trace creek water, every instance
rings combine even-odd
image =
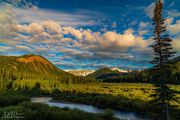
[[[53,99],[50,97],[35,97],[30,99],[32,100],[30,101],[37,103],[41,103],[48,104],[50,106],[55,106],[60,108],[64,108],[67,107],[71,109],[78,109],[86,112],[95,113],[102,113],[106,110],[101,108],[100,108],[90,105],[82,104],[74,103],[58,102],[50,101]],[[113,110],[114,117],[125,120],[148,120],[148,119],[143,117],[143,115],[141,116],[142,115],[138,115],[134,112],[130,112],[124,111]]]

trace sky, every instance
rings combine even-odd
[[[119,67],[125,69],[144,69],[153,66],[148,62],[152,60],[153,54],[152,50],[149,46],[153,43],[153,28],[152,21],[154,5],[155,0],[80,0],[0,0],[0,55],[17,56],[28,54],[34,54],[43,56],[49,60],[58,67],[65,70],[74,69],[97,69],[103,67]],[[172,45],[176,52],[176,56],[180,56],[180,8],[178,5],[180,4],[180,0],[163,0],[164,5],[163,10],[163,17],[166,18],[165,22],[168,32],[173,40]]]

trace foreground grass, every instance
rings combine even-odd
[[[10,106],[2,108],[0,108],[0,118],[2,118],[4,114],[4,112],[16,112],[22,115],[18,117],[23,117],[23,119],[28,120],[117,120],[117,119],[112,117],[113,114],[109,113],[99,114],[88,113],[83,111],[81,111],[77,109],[59,108],[55,107],[50,107],[47,105],[38,103],[24,102],[18,105],[14,106]]]
[[[11,89],[16,90],[22,89],[24,92],[28,94],[37,96],[42,95],[52,95],[54,99],[60,101],[82,103],[94,105],[100,107],[116,109],[138,112],[142,114],[146,114],[154,119],[159,118],[160,120],[161,115],[160,110],[160,106],[156,106],[152,103],[150,101],[155,98],[150,97],[150,95],[155,92],[154,91],[155,87],[151,84],[139,83],[92,83],[76,84],[67,83],[69,84],[63,84],[58,81],[52,80],[18,80],[14,81]],[[175,101],[171,101],[171,105],[174,105],[178,107],[174,109],[169,108],[170,114],[171,114],[173,119],[176,120],[180,119],[180,102],[178,97],[180,97],[180,85],[169,85],[171,89],[175,92],[176,92],[177,102]],[[38,82],[39,89],[34,89],[34,88]]]
[[[16,120],[20,119],[15,117],[22,117],[22,119],[27,120],[118,120],[115,118],[113,118],[113,114],[112,112],[108,110],[105,112],[101,114],[97,114],[89,113],[75,109],[64,108],[50,107],[48,105],[37,103],[32,103],[30,102],[30,98],[25,94],[21,92],[18,92],[10,91],[8,92],[0,93],[2,99],[0,99],[0,119],[11,119]],[[11,117],[9,118],[2,118],[4,117]]]

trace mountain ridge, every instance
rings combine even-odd
[[[117,71],[116,70],[114,71],[109,68],[102,68],[104,69],[99,69],[97,70],[93,73],[87,76],[87,77],[91,77],[99,81],[108,82],[152,82],[153,80],[152,81],[153,76],[151,74],[152,68],[150,68],[142,70],[136,70],[130,71],[126,73],[120,73]],[[169,62],[170,63],[172,67],[169,69],[171,69],[169,75],[171,77],[169,83],[180,83],[179,78],[180,80],[180,56],[172,58]]]
[[[120,75],[120,72],[117,70],[111,70],[110,68],[104,67],[105,68],[101,68],[97,70],[91,74],[90,74],[85,77],[90,78],[99,79],[99,80],[104,78],[105,77],[111,75],[109,76],[113,76],[116,75],[114,76]]]
[[[9,76],[14,76],[18,79],[22,78],[22,77],[26,79],[64,79],[68,77],[69,76],[73,76],[71,77],[75,76],[58,68],[45,58],[39,55],[29,54],[28,55],[16,56],[0,56],[0,77],[1,79],[3,75],[6,74],[7,79],[12,77]]]
[[[86,76],[93,73],[95,70],[88,70],[79,69],[75,70],[65,70],[65,71],[77,76]]]

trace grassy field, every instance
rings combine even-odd
[[[122,110],[127,111],[133,111],[138,113],[147,115],[148,116],[153,119],[155,118],[159,118],[162,114],[158,111],[162,108],[160,106],[156,106],[151,102],[149,102],[155,98],[149,96],[154,93],[155,88],[153,84],[139,83],[103,83],[99,82],[81,83],[69,83],[71,82],[66,83],[66,84],[56,80],[16,80],[7,86],[10,86],[5,89],[3,89],[3,91],[14,90],[20,91],[25,94],[31,97],[32,96],[52,96],[54,101],[70,102],[87,104],[92,105],[103,108],[112,109]],[[180,93],[180,85],[169,85],[171,89],[175,91],[176,93],[176,97],[179,97],[175,99],[179,101],[179,102],[177,102],[171,101],[171,105],[176,105],[178,109],[169,108],[171,118],[174,118],[171,120],[175,120],[180,119],[179,116],[180,112]]]
[[[55,89],[57,89],[61,91],[63,93],[72,93],[76,94],[81,93],[87,93],[106,94],[116,96],[121,96],[125,97],[129,99],[137,99],[149,102],[148,101],[152,100],[152,98],[148,96],[153,93],[155,88],[152,84],[138,83],[95,83],[77,84],[63,84],[57,81],[39,80],[22,80],[24,81],[18,80],[20,81],[16,81],[13,83],[13,87],[14,89],[23,88],[27,88],[25,87],[32,89],[37,82],[40,83],[41,87],[42,90],[47,91],[50,93]],[[172,90],[179,92],[180,92],[180,85],[170,85]],[[178,105],[179,109],[180,108],[180,104],[176,102],[171,103],[174,105]],[[177,97],[180,97],[180,94],[176,94]]]

